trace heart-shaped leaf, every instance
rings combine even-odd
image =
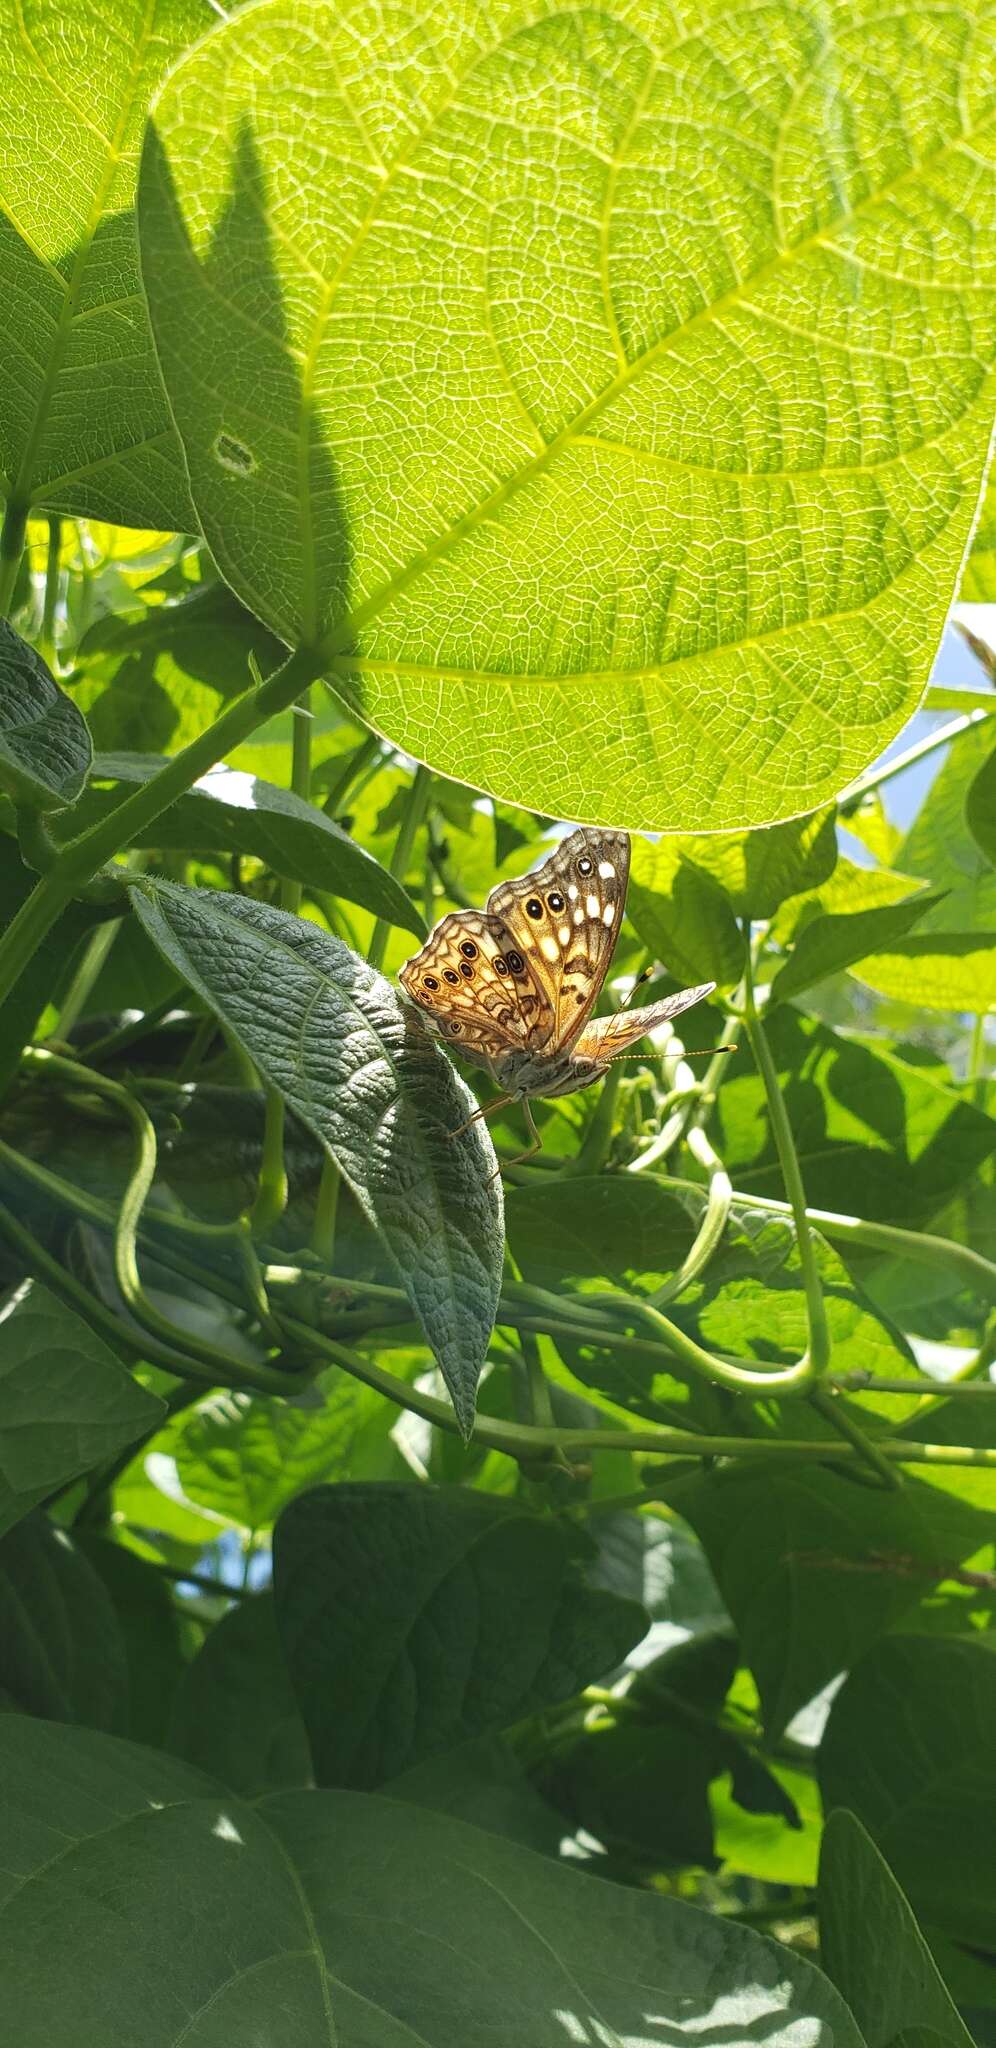
[[[653,829],[719,829],[812,811],[877,754],[920,699],[975,514],[991,430],[993,338],[982,311],[995,285],[987,94],[962,88],[976,9],[959,5],[943,38],[928,18],[857,15],[848,0],[826,0],[816,20],[784,0],[748,16],[708,0],[688,28],[648,0],[604,0],[591,20],[512,7],[485,19],[427,0],[416,18],[391,0],[373,23],[359,0],[268,0],[223,24],[178,67],[159,98],[141,170],[140,234],[153,329],[202,524],[227,578],[283,638],[320,646],[337,689],[371,724],[444,772],[540,811]]]
[[[476,1121],[454,1141],[451,1136],[476,1108],[476,1100],[391,986],[339,941],[298,918],[237,895],[146,880],[132,894],[142,926],[175,969],[229,1025],[267,1080],[330,1151],[390,1253],[446,1380],[462,1430],[472,1428],[476,1389],[497,1309],[503,1254],[502,1202],[490,1140]]]
[[[903,1893],[869,1834],[853,1814],[842,1808],[830,1813],[823,1833],[819,1871],[820,1950],[822,1963],[862,2026],[868,2048],[893,2048],[903,2029],[930,2028],[943,2048],[972,2048],[972,2041],[961,2021]],[[882,1968],[883,1955],[889,1957],[889,1969]]]
[[[3,0],[0,27],[4,61],[0,86],[0,330],[3,338],[0,458],[3,486],[18,502],[139,527],[191,531],[196,526],[179,449],[153,355],[139,279],[132,210],[137,149],[150,99],[165,70],[213,20],[208,0],[114,0],[113,9],[83,6],[67,11]]]
[[[21,2048],[106,2048],[113,2040],[137,2048],[249,2048],[467,2048],[486,2041],[524,2048],[562,2048],[570,2041],[643,2048],[650,2040],[713,2048],[749,2041],[770,2048],[864,2048],[840,1993],[806,1958],[725,1917],[634,1888],[602,1884],[488,1832],[399,1800],[346,1792],[291,1790],[247,1804],[187,1764],[106,1736],[1,1716],[0,1785],[5,1821],[0,1998],[10,2039]]]
[[[613,1668],[646,1630],[647,1616],[638,1604],[585,1586],[572,1562],[565,1528],[496,1498],[457,1488],[437,1491],[415,1486],[346,1484],[297,1497],[275,1530],[274,1555],[277,1620],[320,1782],[372,1789],[428,1757],[558,1703]]]

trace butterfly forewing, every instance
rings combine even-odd
[[[537,983],[526,960],[506,935],[504,926],[486,911],[462,910],[443,918],[419,953],[400,970],[400,982],[434,1027],[466,1057],[489,1067],[503,1052],[539,1049],[547,1042],[554,1028],[555,1010],[545,991]]]
[[[629,866],[629,840],[625,833],[583,828],[564,839],[540,867],[516,881],[499,885],[488,898],[487,910],[517,952],[524,958],[553,1015],[553,1027],[547,1042],[550,1050],[562,1051],[570,1047],[581,1033],[602,988],[613,954],[624,909]]]

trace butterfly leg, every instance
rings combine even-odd
[[[509,1104],[514,1098],[511,1094],[505,1094],[486,1106],[480,1107],[455,1130],[446,1134],[449,1141],[453,1141],[471,1127],[475,1121],[486,1119]]]
[[[512,1160],[503,1163],[491,1177],[491,1181],[497,1178],[505,1168],[517,1166],[535,1155],[542,1147],[542,1137],[535,1124],[528,1098],[523,1096],[522,1101],[523,1111],[533,1142],[525,1151]]]

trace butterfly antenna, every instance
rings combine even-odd
[[[618,1014],[627,1009],[640,987],[653,977],[656,970],[656,963],[649,963],[635,979],[631,988],[620,1004]]]
[[[684,1051],[680,1056],[683,1060],[698,1057],[712,1057],[714,1053],[734,1052],[737,1048],[737,1042],[731,1042],[715,1048],[709,1047]],[[674,1057],[666,1048],[663,1054],[656,1054],[652,1051],[644,1053],[629,1053],[612,1056],[604,1064],[614,1064],[629,1060],[641,1060],[646,1063],[655,1057]]]

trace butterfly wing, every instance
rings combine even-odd
[[[571,1049],[578,1060],[593,1060],[601,1069],[647,1034],[711,994],[716,986],[714,982],[684,990],[635,1011],[618,1013],[591,1022]]]
[[[401,968],[399,978],[406,992],[424,1014],[428,1024],[473,1063],[488,1068],[506,1052],[536,1050],[544,1045],[553,1030],[555,1011],[545,990],[536,982],[524,955],[514,944],[504,925],[487,911],[461,910],[445,916],[431,933],[422,950]]]
[[[575,1044],[600,994],[613,953],[625,904],[630,852],[626,833],[584,827],[561,842],[542,865],[522,878],[498,886],[488,898],[487,914],[502,935],[501,942],[507,952],[509,945],[524,959],[553,1021],[546,1038],[534,1043],[559,1051]]]

